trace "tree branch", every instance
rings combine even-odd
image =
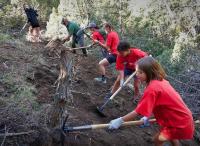
[[[5,136],[3,137],[7,136],[5,137],[14,136],[27,135],[35,132],[36,131],[32,130],[27,132],[13,133],[7,133],[7,132],[3,134],[0,134],[0,137],[2,137]]]

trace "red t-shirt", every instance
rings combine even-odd
[[[116,55],[118,54],[117,51],[118,53],[117,49],[119,42],[119,37],[117,33],[118,32],[112,31],[111,32],[107,34],[107,36],[106,45],[110,47],[110,53]]]
[[[146,54],[148,53],[146,53],[141,50],[137,48],[131,48],[130,50],[130,54],[128,56],[124,57],[120,55],[117,56],[116,65],[116,69],[119,70],[124,70],[125,68],[133,70],[135,70],[135,63],[140,59],[148,55]]]
[[[191,137],[192,136],[192,126],[189,126],[190,128],[188,128],[188,125],[193,125],[193,121],[192,114],[191,112],[183,101],[179,94],[173,88],[168,81],[164,80],[160,81],[158,80],[154,80],[150,82],[150,83],[147,87],[144,92],[144,94],[137,106],[135,110],[136,113],[149,117],[153,113],[156,119],[158,124],[162,127],[165,127],[173,129],[178,129],[184,129],[190,133],[188,133]],[[184,137],[184,135],[186,136],[186,132],[185,134],[181,133],[178,134],[182,136],[179,138],[188,138],[190,137]],[[177,130],[176,135],[179,131]],[[177,137],[175,134],[174,137]]]
[[[92,34],[92,38],[95,40],[97,40],[102,43],[106,42],[105,41],[104,38],[100,32],[96,31],[95,30]]]

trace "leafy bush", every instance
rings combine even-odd
[[[7,7],[6,5],[2,11],[0,11],[0,25],[4,27],[1,27],[1,31],[14,29],[15,28],[19,28],[22,24],[23,26],[24,20],[25,19],[21,16],[16,16],[16,15],[11,13],[12,9],[12,5],[7,5]]]
[[[1,33],[0,34],[0,42],[3,42],[9,39],[11,39],[11,36],[7,34]]]

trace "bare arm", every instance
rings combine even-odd
[[[134,119],[135,119],[136,115],[137,116],[139,115],[134,111],[131,112],[124,116],[122,118],[124,122],[131,121]]]
[[[124,80],[124,70],[119,70],[120,80]]]
[[[110,47],[105,44],[102,43],[96,40],[94,42],[99,44],[100,46],[104,48],[108,51],[110,51]]]
[[[65,37],[63,41],[64,42],[69,41],[71,37],[71,35],[70,35],[66,37]]]

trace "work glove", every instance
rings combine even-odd
[[[143,121],[143,125],[139,126],[142,128],[151,126],[150,125],[148,117],[145,116],[141,118],[142,119],[139,119]]]
[[[124,79],[121,79],[120,82],[120,87],[123,87],[124,85]]]
[[[122,124],[123,123],[124,123],[123,119],[121,117],[116,119],[115,119],[110,122],[109,124],[110,124],[108,129],[111,130],[118,129]]]

